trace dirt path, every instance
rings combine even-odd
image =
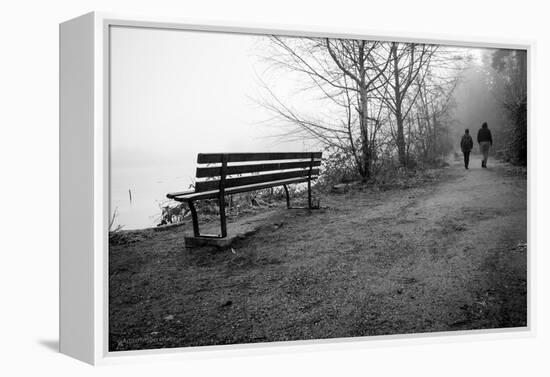
[[[527,194],[525,177],[514,174],[505,166],[491,161],[488,169],[481,169],[479,160],[474,158],[468,172],[457,163],[445,170],[439,183],[411,189],[378,193],[360,192],[323,198],[326,209],[313,212],[280,210],[273,215],[272,225],[237,243],[232,251],[213,253],[203,250],[184,251],[181,230],[152,233],[135,243],[110,247],[110,350],[259,342],[507,327],[526,326],[526,266]]]

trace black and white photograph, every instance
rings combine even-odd
[[[112,26],[109,31],[109,120],[108,352],[118,351],[357,338],[393,335],[453,333],[528,328],[527,162],[528,56],[525,50],[386,39],[375,40],[346,38]]]
[[[550,376],[547,356],[550,345],[550,260],[549,245],[550,181],[549,129],[546,109],[550,84],[550,36],[544,2],[500,0],[479,1],[395,0],[390,3],[364,0],[193,1],[179,0],[24,0],[2,3],[2,165],[2,331],[0,375],[121,376],[281,377],[304,376],[397,376],[401,377]]]

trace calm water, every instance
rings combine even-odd
[[[129,167],[121,169],[112,169],[111,176],[111,215],[116,210],[115,225],[122,225],[124,229],[137,229],[155,226],[159,221],[161,211],[160,206],[168,202],[166,196],[167,192],[186,191],[194,179],[194,166],[173,165],[160,167]]]

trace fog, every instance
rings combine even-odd
[[[256,50],[267,38],[250,35],[115,27],[111,33],[111,102],[110,147],[111,170],[111,215],[117,210],[115,222],[129,229],[154,225],[155,215],[159,213],[159,204],[163,203],[167,192],[185,190],[193,180],[197,153],[206,152],[302,151],[320,148],[310,141],[288,141],[276,136],[282,131],[276,130],[270,114],[256,102],[258,89],[257,73],[265,70]],[[294,95],[292,78],[279,77],[277,87],[290,96]]]
[[[193,181],[197,152],[214,152],[295,151],[320,150],[322,146],[310,140],[292,140],[276,137],[288,130],[257,102],[261,95],[260,78],[269,79],[279,94],[295,107],[327,117],[331,116],[330,109],[320,106],[316,96],[302,91],[299,79],[293,74],[274,76],[261,56],[268,38],[254,35],[116,27],[111,30],[111,110],[110,135],[111,187],[111,216],[115,215],[115,223],[129,229],[154,226],[167,192],[186,190]],[[464,54],[475,57],[454,94],[454,121],[448,124],[457,139],[465,127],[476,130],[484,120],[490,125],[499,123],[502,117],[497,104],[484,81],[482,62],[485,51],[478,49],[464,49]]]
[[[490,65],[490,54],[495,50],[489,49],[469,49],[477,57],[470,66],[464,71],[461,79],[453,94],[453,98],[455,105],[453,116],[455,122],[452,126],[458,141],[458,135],[464,133],[464,129],[469,128],[471,133],[474,137],[481,126],[483,122],[487,122],[489,126],[493,131],[495,144],[497,147],[503,143],[501,128],[509,121],[504,108],[499,102],[495,95],[491,90],[486,66]]]

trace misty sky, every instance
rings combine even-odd
[[[255,50],[261,44],[263,37],[238,34],[129,28],[116,27],[112,32],[112,84],[111,154],[113,167],[171,164],[180,159],[195,160],[197,152],[301,150],[305,148],[301,143],[283,143],[273,138],[265,137],[276,132],[265,123],[272,116],[254,101],[258,96],[258,84],[255,73],[263,68]]]

